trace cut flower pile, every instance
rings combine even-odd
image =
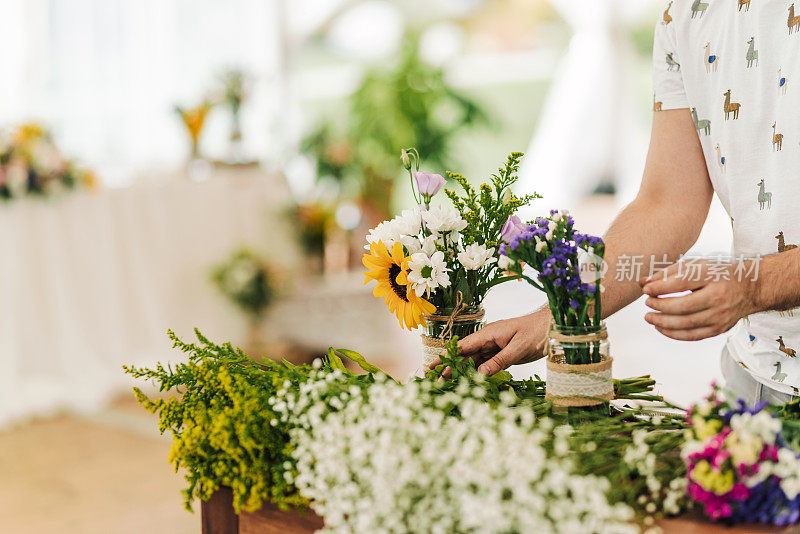
[[[162,391],[178,389],[181,396],[151,399],[136,389],[140,403],[159,417],[159,429],[173,433],[172,464],[185,470],[187,507],[195,496],[206,500],[221,486],[232,487],[236,510],[257,510],[267,499],[285,507],[311,507],[325,518],[327,532],[512,532],[639,532],[653,523],[653,518],[699,508],[715,519],[786,524],[798,522],[800,403],[749,408],[737,402],[720,400],[718,391],[682,416],[627,410],[614,417],[598,417],[573,427],[547,409],[542,380],[514,380],[505,371],[489,377],[476,373],[471,362],[457,359],[454,339],[443,364],[453,366],[453,380],[443,381],[435,370],[406,384],[398,384],[354,351],[332,349],[312,366],[253,360],[231,345],[216,345],[198,333],[199,344],[185,343],[173,335],[174,345],[189,355],[186,363],[152,369],[125,368],[133,376],[154,381]],[[651,399],[652,380],[615,381],[615,390],[630,399]],[[361,367],[363,375],[346,368],[342,356]]]

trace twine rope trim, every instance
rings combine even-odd
[[[606,330],[601,330],[586,334],[571,335],[558,332],[551,315],[551,320],[548,324],[547,331],[537,347],[538,351],[543,349],[543,355],[547,358],[552,357],[552,348],[549,342],[550,338],[563,343],[583,343],[598,342],[608,339],[608,334]]]
[[[446,321],[446,325],[442,332],[441,339],[451,339],[452,330],[454,323],[470,322],[482,319],[485,314],[484,310],[471,314],[461,314],[467,307],[463,302],[463,295],[459,289],[456,296],[456,302],[453,310],[450,315],[425,315],[426,320],[442,321]]]

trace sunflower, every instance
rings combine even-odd
[[[381,241],[370,244],[370,252],[363,255],[362,263],[369,271],[364,271],[365,279],[365,284],[372,280],[377,281],[377,285],[373,291],[374,296],[383,297],[390,311],[396,315],[401,326],[411,330],[421,325],[426,325],[424,314],[433,314],[436,309],[434,305],[418,296],[411,286],[407,279],[407,258],[404,253],[403,246],[397,241],[393,246],[390,253]]]

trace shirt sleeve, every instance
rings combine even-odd
[[[661,20],[656,25],[653,50],[653,75],[654,111],[688,108],[689,106],[684,85],[681,60],[678,52],[674,23],[664,24]]]

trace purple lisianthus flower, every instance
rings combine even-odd
[[[569,303],[570,307],[574,310],[577,310],[579,306],[579,303],[576,301],[572,299],[570,299]]]
[[[422,172],[416,172],[414,175],[418,190],[421,195],[429,199],[438,193],[446,183],[446,179],[442,175],[438,174]]]
[[[504,224],[501,233],[501,239],[505,242],[510,244],[512,249],[516,248],[516,244],[511,244],[515,239],[520,237],[528,228],[517,216],[511,215]]]

